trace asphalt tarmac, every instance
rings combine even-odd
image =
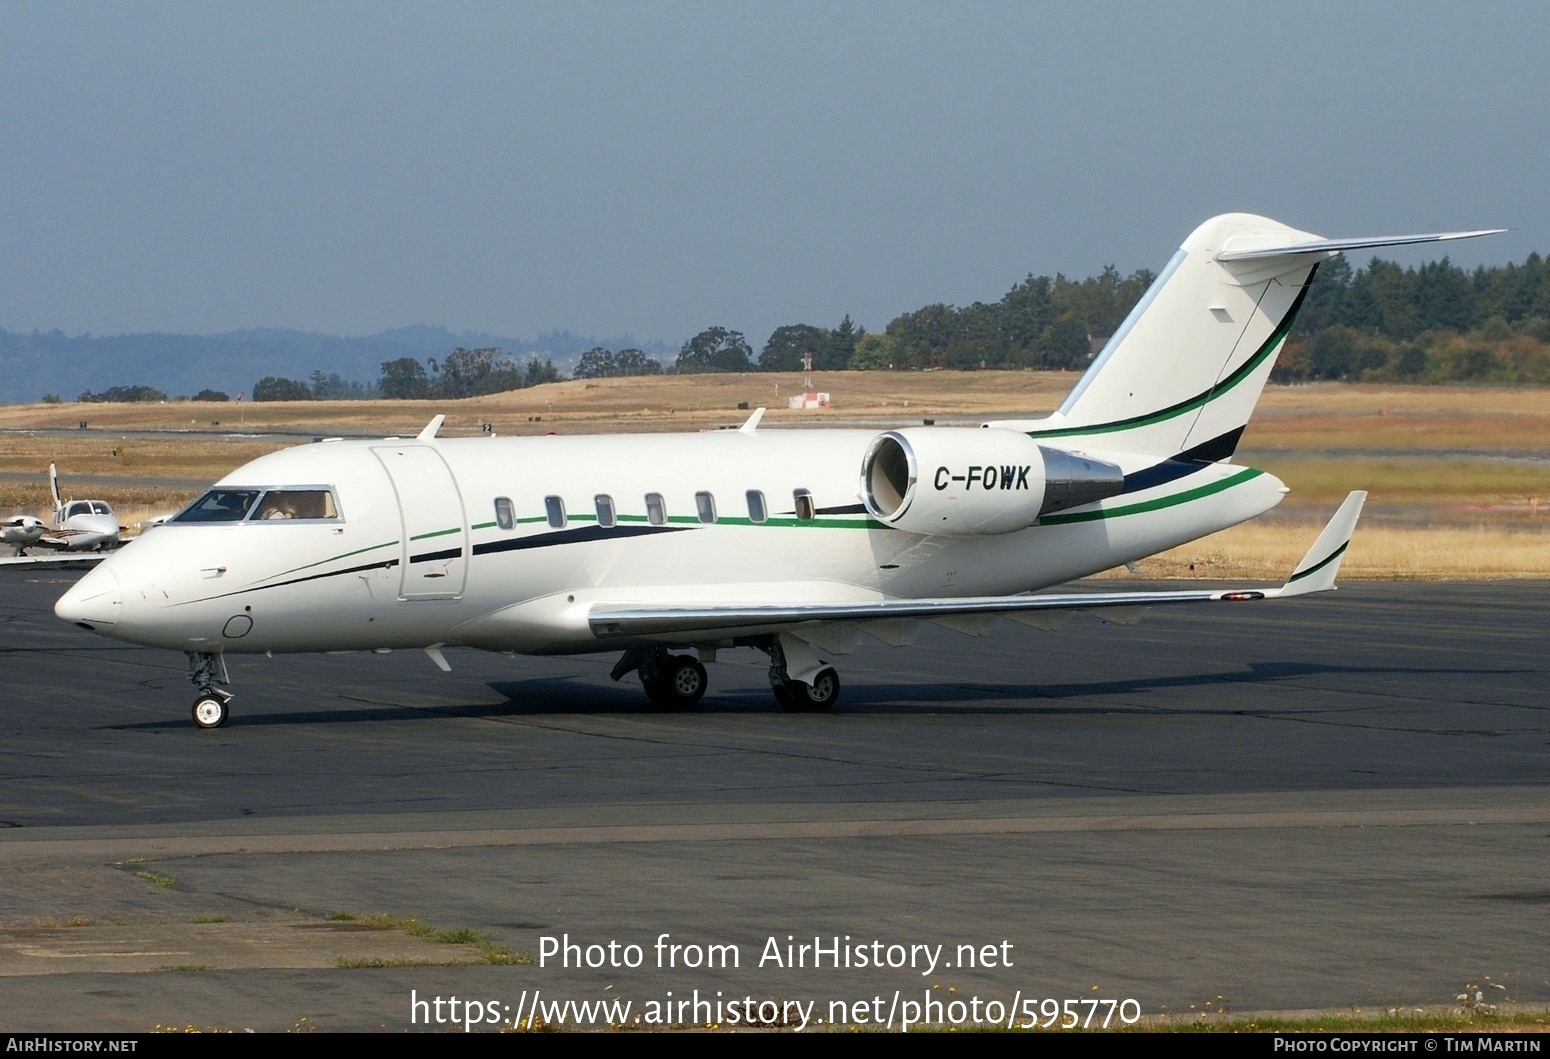
[[[1550,786],[1550,584],[1349,584],[1333,595],[1269,605],[1159,609],[1131,627],[1079,616],[1051,634],[1000,621],[976,639],[929,627],[912,648],[862,647],[835,661],[845,686],[832,716],[779,713],[752,652],[724,652],[698,710],[652,713],[635,681],[610,682],[611,657],[536,660],[449,650],[450,675],[419,654],[231,658],[233,721],[215,732],[194,729],[183,657],[105,640],[56,620],[50,608],[76,573],[0,571],[0,1030],[325,1029],[495,1028],[566,1001],[630,1001],[590,1021],[742,1024],[750,1012],[811,1028],[889,1020],[1041,1022],[1074,999],[1078,1017],[1452,1005],[1469,984],[1498,1006],[1550,1005]]]

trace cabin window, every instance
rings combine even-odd
[[[810,491],[805,489],[798,489],[793,492],[796,517],[800,520],[807,521],[815,518],[815,510],[813,497]]]
[[[611,496],[606,494],[598,494],[594,499],[598,525],[605,528],[614,527],[617,522],[617,517],[614,502]]]
[[[645,499],[648,522],[653,525],[664,525],[667,521],[665,505],[662,495],[658,493],[647,493]]]
[[[328,520],[339,518],[331,492],[325,489],[289,489],[267,491],[258,506],[250,516],[250,520]]]
[[[767,519],[767,509],[764,494],[758,490],[748,490],[746,496],[749,518],[752,523],[764,523]]]
[[[174,517],[171,521],[177,523],[222,522],[241,521],[261,494],[259,490],[214,489],[209,491]]]
[[[713,496],[710,492],[702,491],[696,493],[696,504],[699,521],[703,523],[713,523],[717,521],[715,502]]]
[[[557,496],[550,495],[545,497],[545,506],[548,524],[553,528],[563,528],[566,524],[566,514],[563,499]]]
[[[510,498],[504,497],[496,497],[494,503],[496,522],[501,530],[512,530],[515,525],[514,505]]]

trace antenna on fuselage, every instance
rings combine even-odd
[[[444,414],[438,414],[433,418],[421,432],[417,435],[416,440],[422,441],[430,441],[435,439],[446,418]]]

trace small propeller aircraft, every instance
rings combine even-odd
[[[36,565],[95,561],[104,557],[103,553],[121,544],[121,528],[110,504],[102,500],[66,500],[62,498],[56,465],[50,463],[49,478],[54,511],[52,523],[46,527],[40,519],[25,515],[15,515],[2,522],[4,543],[15,548],[12,557],[0,558],[0,565]],[[26,549],[35,546],[47,549],[54,554],[26,555]]]
[[[438,439],[439,415],[416,438],[325,442],[269,454],[234,471],[160,529],[90,571],[56,603],[58,617],[104,636],[186,652],[197,694],[192,717],[207,729],[228,719],[227,653],[421,649],[444,670],[446,646],[540,655],[619,652],[614,679],[637,672],[652,703],[669,708],[693,705],[707,690],[706,662],[722,649],[751,648],[767,655],[774,699],[789,709],[827,709],[839,698],[840,677],[824,656],[843,654],[862,631],[890,644],[908,643],[922,621],[973,632],[994,615],[1046,628],[1064,612],[1181,603],[1236,603],[1293,597],[1331,589],[1366,494],[1353,491],[1282,587],[1221,590],[1040,592],[1055,585],[1142,558],[1250,519],[1274,507],[1288,490],[1272,475],[1230,461],[1319,262],[1343,250],[1465,238],[1487,231],[1329,240],[1250,214],[1212,218],[1192,233],[1053,415],[966,428],[759,430],[760,409],[737,431],[674,435]]]
[[[7,517],[0,521],[0,541],[14,549],[13,556],[20,557],[25,556],[25,549],[38,544],[46,528],[46,524],[36,517],[20,514]]]

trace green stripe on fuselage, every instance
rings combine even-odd
[[[1228,477],[1212,483],[1149,500],[1122,506],[1096,510],[1053,514],[1040,518],[1038,524],[1042,526],[1070,524],[1102,520],[1163,509],[1221,492],[1264,474],[1264,472],[1253,468],[1246,468]]]

